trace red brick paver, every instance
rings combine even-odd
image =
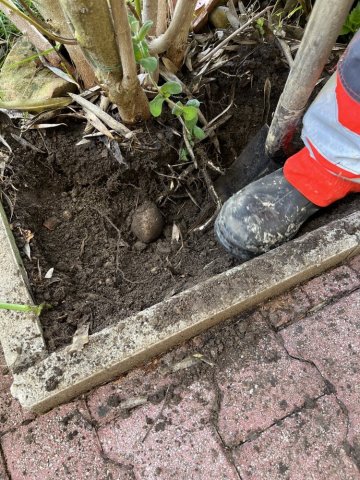
[[[210,422],[213,407],[216,400],[214,391],[209,383],[198,382],[187,388],[175,389],[174,394],[168,402],[164,399],[165,404],[146,404],[132,413],[129,418],[120,418],[115,422],[99,430],[99,435],[104,451],[111,460],[134,465],[135,480],[210,480],[239,480],[234,466],[229,462],[213,427]]]
[[[341,266],[329,272],[326,272],[322,275],[306,283],[303,287],[304,292],[306,293],[310,301],[312,308],[316,307],[340,295],[343,295],[351,291],[360,286],[360,281],[358,276],[352,269],[347,266]]]
[[[165,374],[161,374],[159,370],[145,371],[142,369],[136,369],[118,380],[105,385],[95,390],[88,395],[87,403],[92,417],[100,425],[109,422],[125,412],[157,398],[163,399],[167,388],[173,383],[173,379]]]
[[[243,480],[305,480],[309,479],[320,480],[360,480],[360,475],[354,463],[349,459],[342,445],[346,435],[347,421],[339,405],[333,396],[328,396],[321,399],[310,407],[292,415],[263,433],[258,438],[239,447],[233,453],[238,470]]]
[[[275,335],[261,318],[258,313],[249,318],[247,331],[243,338],[235,346],[234,350],[227,349],[227,359],[218,373],[217,377],[222,396],[221,406],[219,414],[219,431],[226,445],[237,445],[252,436],[255,432],[263,430],[301,406],[310,398],[316,398],[324,393],[326,387],[321,377],[313,366],[290,358],[286,351],[277,340]]]
[[[322,374],[334,387],[337,397],[344,405],[348,412],[350,421],[349,440],[357,452],[360,448],[360,291],[357,291],[343,298],[336,303],[325,308],[316,314],[285,330],[282,334],[287,348],[290,354],[314,362]]]
[[[359,274],[360,274],[360,255],[355,257],[354,257],[350,260],[347,263],[347,265]]]
[[[126,469],[122,473],[120,467],[105,461],[103,457],[96,433],[88,419],[86,411],[81,401],[74,404],[68,404],[38,418],[29,424],[20,427],[16,430],[5,435],[1,440],[5,459],[12,479],[17,480],[88,479],[95,480],[102,480],[125,479]]]

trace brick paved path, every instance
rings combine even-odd
[[[23,412],[9,394],[10,378],[4,366],[0,371],[0,479],[25,480],[79,479],[104,480],[273,480],[278,479],[305,480],[360,479],[360,256],[348,263],[277,298],[244,316],[234,319],[194,339],[147,365],[70,403],[39,417]]]

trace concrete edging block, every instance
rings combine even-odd
[[[30,313],[22,313],[11,311],[0,310],[0,339],[7,364],[12,370],[30,365],[46,354],[46,350],[45,343],[42,336],[42,331],[38,317],[34,314]],[[0,202],[0,301],[11,303],[28,304],[33,305],[33,301],[29,289],[28,279],[25,271],[3,208]]]
[[[261,302],[290,288],[297,284],[310,278],[360,252],[360,213],[355,213],[307,234],[255,259],[209,279],[204,282],[169,299],[124,319],[120,319],[118,324],[90,336],[89,342],[81,352],[70,353],[65,349],[55,352],[26,369],[15,373],[11,391],[24,407],[38,413],[42,413],[94,387],[111,379],[224,320],[257,305]]]

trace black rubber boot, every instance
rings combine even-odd
[[[301,226],[311,215],[321,209],[309,201],[286,180],[283,174],[284,170],[280,169],[252,183],[231,197],[223,206],[215,223],[215,233],[221,245],[231,254],[244,261],[278,246],[288,240],[294,237]]]

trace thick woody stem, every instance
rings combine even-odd
[[[153,22],[153,25],[149,32],[151,36],[155,35],[156,31],[157,20],[158,10],[158,0],[143,0],[142,11],[142,22],[144,23],[149,20]]]
[[[118,49],[121,61],[123,74],[122,85],[126,99],[125,101],[129,103],[129,108],[133,109],[132,116],[145,119],[150,117],[149,103],[145,93],[141,87],[140,83],[137,76],[137,67],[132,42],[130,26],[128,20],[125,0],[110,0]]]
[[[86,57],[91,64],[95,72],[96,77],[107,93],[111,101],[117,105],[121,117],[124,122],[133,123],[143,116],[141,108],[137,108],[137,98],[130,98],[125,93],[122,83],[123,79],[123,75],[120,58],[117,47],[115,32],[107,0],[78,0],[75,2],[72,0],[60,0],[60,4],[71,23],[75,33],[75,37],[82,49]]]
[[[152,54],[159,54],[167,51],[167,56],[177,67],[181,66],[186,48],[187,40],[193,17],[195,6],[198,0],[178,0],[175,9],[173,17],[168,28],[164,34],[150,42],[149,48]]]
[[[167,28],[168,14],[168,5],[167,0],[158,0],[158,9],[156,27],[156,36],[159,37],[162,33],[163,35]]]
[[[73,32],[69,23],[67,20],[65,15],[58,0],[36,0],[34,3],[37,9],[47,24],[49,24],[52,30],[62,36],[71,38],[73,36]],[[89,88],[95,85],[96,81],[95,75],[91,67],[79,45],[64,45],[69,53],[70,57],[76,68],[76,70],[83,82],[85,88]]]

